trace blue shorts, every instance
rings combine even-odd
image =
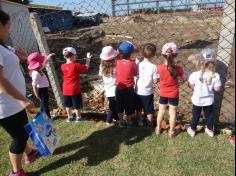
[[[162,97],[160,95],[159,103],[163,105],[167,105],[168,104],[174,106],[178,106],[179,102],[179,97],[174,98]]]
[[[144,110],[145,115],[153,114],[154,110],[154,95],[152,94],[153,95],[144,96],[136,94],[135,97],[135,107],[136,111],[142,112],[140,111]]]
[[[135,110],[134,103],[134,90],[133,88],[129,88],[123,89],[121,90],[116,88],[116,100],[118,113],[124,113],[124,111],[126,115],[130,115],[134,114]]]
[[[64,95],[63,99],[63,103],[64,107],[76,109],[80,109],[83,108],[83,103],[81,94],[77,94],[79,95],[67,96]]]

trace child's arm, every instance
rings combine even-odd
[[[34,94],[35,94],[36,98],[40,100],[41,102],[41,99],[39,95],[37,85],[32,85]]]
[[[221,86],[216,86],[218,87],[214,87],[214,91],[216,92],[220,92],[221,90]]]
[[[221,89],[222,83],[221,82],[220,75],[217,73],[215,73],[216,75],[214,82],[214,91],[216,92],[220,92],[222,88]]]
[[[92,56],[90,52],[88,52],[86,56],[87,56],[86,60],[86,64],[85,64],[88,70],[90,66],[90,61]]]

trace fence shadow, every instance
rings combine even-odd
[[[121,145],[132,145],[140,142],[146,138],[146,137],[150,136],[153,131],[151,128],[139,128],[138,130],[130,129],[120,129],[116,126],[112,126],[105,129],[98,131],[96,131],[89,136],[85,139],[81,141],[77,141],[73,143],[63,146],[59,148],[55,151],[55,155],[63,154],[69,152],[75,151],[75,153],[71,155],[62,158],[58,160],[53,162],[46,166],[28,174],[32,176],[37,176],[45,173],[53,169],[57,169],[71,163],[82,159],[87,157],[87,166],[95,166],[100,164],[101,162],[109,160],[115,157],[119,153]]]

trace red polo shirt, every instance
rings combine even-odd
[[[80,74],[86,72],[87,72],[88,69],[87,66],[77,63],[64,63],[66,64],[62,64],[61,69],[63,73],[63,95],[67,96],[71,96],[76,95],[81,93],[80,86]]]
[[[174,79],[171,75],[169,69],[168,71],[167,65],[163,64],[157,66],[158,73],[160,77],[160,96],[170,98],[175,98],[179,97],[179,83],[178,79]],[[182,77],[184,75],[184,71],[183,71],[182,67],[176,65],[176,69],[178,73],[178,77]]]

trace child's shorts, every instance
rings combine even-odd
[[[142,112],[140,111],[144,110],[144,112],[146,115],[153,114],[154,110],[154,96],[153,94],[151,95],[146,96],[135,94],[135,105],[136,109],[135,107],[136,111]]]
[[[70,108],[77,109],[83,108],[83,103],[81,94],[77,94],[79,95],[67,96],[64,95],[63,99],[63,103],[64,107],[66,107]]]
[[[118,113],[124,113],[124,110],[126,115],[130,115],[134,114],[135,109],[134,104],[134,90],[133,88],[129,88],[123,89],[121,90],[116,88],[116,100]]]
[[[174,106],[178,106],[179,102],[179,97],[174,98],[162,97],[160,95],[159,103],[163,105],[167,105],[168,104]]]

